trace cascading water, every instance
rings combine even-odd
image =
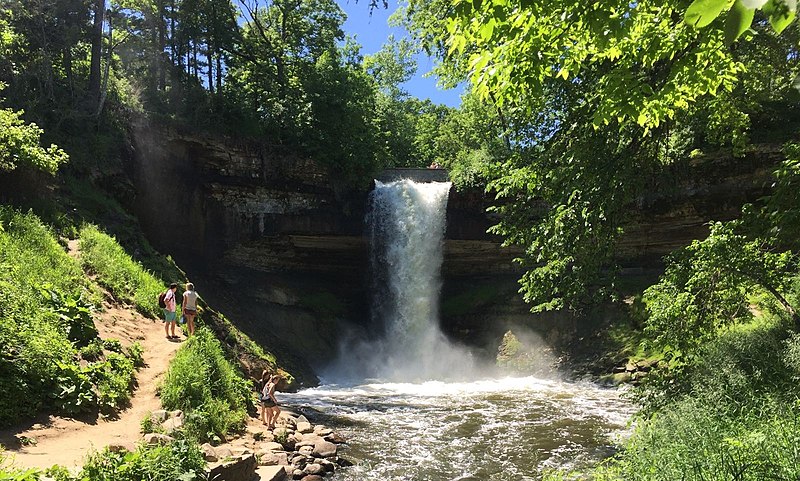
[[[371,197],[371,207],[367,222],[370,235],[371,263],[373,279],[372,323],[382,332],[382,337],[372,345],[373,357],[366,362],[375,368],[374,375],[382,379],[407,380],[449,379],[470,373],[472,364],[469,354],[464,350],[452,345],[444,337],[438,327],[438,306],[441,283],[440,275],[448,196],[451,184],[444,182],[417,183],[406,179],[388,183],[377,182]]]
[[[373,325],[380,335],[344,345],[338,364],[322,376],[326,385],[292,394],[281,394],[288,404],[345,435],[350,442],[342,454],[356,465],[336,471],[333,481],[357,481],[374,478],[390,481],[496,481],[541,479],[543,469],[583,467],[613,453],[613,436],[623,432],[633,408],[614,391],[591,384],[539,378],[486,376],[490,369],[481,370],[465,349],[449,344],[438,328],[438,305],[446,207],[450,183],[417,183],[405,180],[388,183],[376,182],[368,223],[370,235],[373,283]]]

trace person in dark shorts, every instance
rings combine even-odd
[[[262,422],[269,429],[273,429],[281,410],[275,397],[275,389],[280,379],[279,375],[273,375],[267,378],[268,374],[266,370],[262,372],[262,380],[263,385],[261,393],[261,418]]]

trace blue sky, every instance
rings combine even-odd
[[[408,34],[402,27],[389,27],[387,21],[389,17],[397,7],[397,2],[390,1],[389,9],[378,8],[373,10],[370,16],[369,0],[337,0],[342,9],[346,12],[348,18],[344,25],[345,33],[356,37],[357,42],[362,46],[362,54],[372,54],[378,51],[389,36],[393,34],[397,40],[404,37]],[[434,61],[423,54],[417,56],[418,68],[417,74],[403,86],[411,95],[423,99],[428,98],[437,103],[452,106],[459,106],[460,100],[461,88],[442,90],[436,86],[436,77],[423,78],[423,75],[431,71],[434,65]]]

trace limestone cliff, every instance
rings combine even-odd
[[[184,265],[202,295],[229,315],[240,328],[282,356],[318,369],[335,353],[341,335],[367,327],[369,297],[368,248],[364,238],[364,221],[370,184],[347,188],[331,179],[320,165],[259,142],[217,138],[203,138],[173,130],[153,129],[143,121],[136,125],[133,179],[136,187],[135,210],[150,241]],[[479,190],[456,192],[450,192],[443,270],[442,321],[445,331],[462,340],[486,347],[489,355],[509,326],[527,325],[553,343],[572,332],[573,322],[560,314],[533,317],[517,294],[519,272],[512,260],[520,251],[501,247],[498,239],[485,233],[494,220],[485,211],[491,200]],[[675,168],[665,186],[654,186],[654,194],[642,199],[617,253],[624,266],[636,269],[656,265],[662,255],[704,234],[707,220],[735,217],[742,203],[762,195],[770,172],[780,155],[776,147],[763,147],[744,158],[733,160],[728,156],[706,157]]]

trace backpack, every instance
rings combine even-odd
[[[165,298],[166,294],[166,290],[165,292],[160,293],[158,297],[158,304],[161,309],[166,308],[166,302]]]

